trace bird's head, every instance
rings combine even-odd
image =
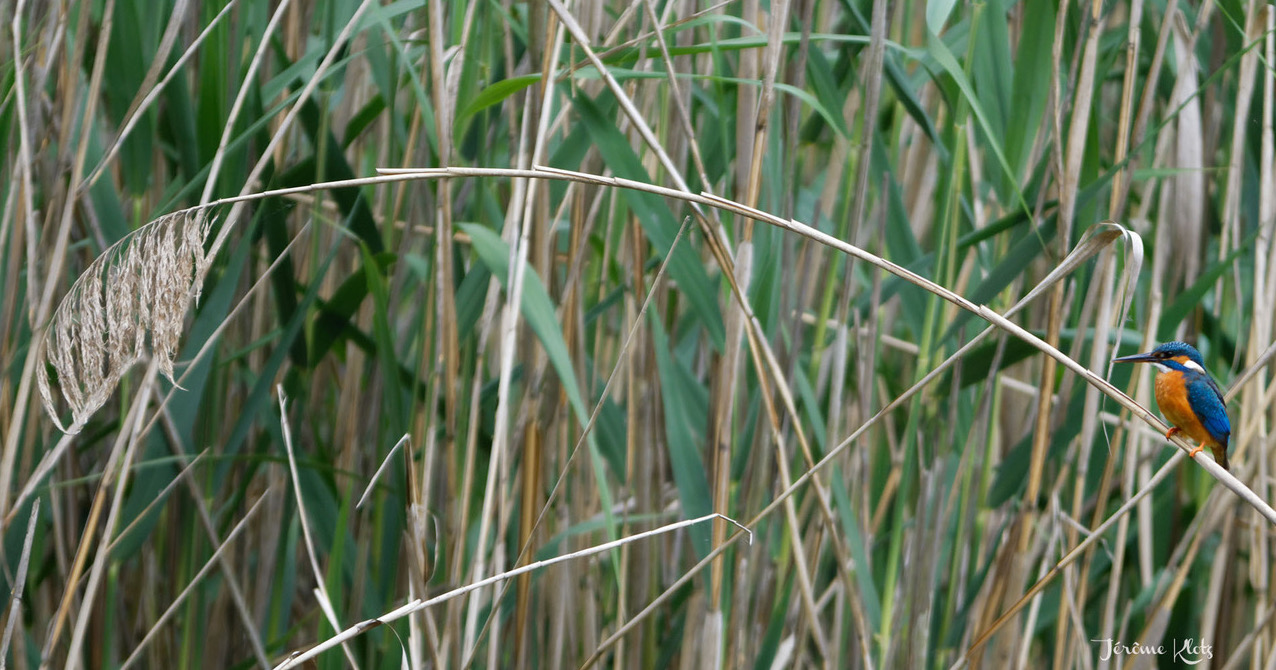
[[[1154,364],[1162,372],[1168,372],[1172,370],[1186,371],[1205,372],[1203,358],[1198,350],[1191,345],[1183,342],[1175,341],[1161,344],[1150,352],[1117,358],[1112,362],[1145,362]]]

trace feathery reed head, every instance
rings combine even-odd
[[[75,434],[108,399],[126,371],[149,352],[155,359],[161,372],[173,382],[173,360],[177,350],[185,314],[193,299],[197,302],[210,259],[202,248],[211,226],[205,210],[175,212],[150,222],[113,245],[87,268],[60,303],[40,339],[39,348],[47,365],[37,365],[38,386],[46,410],[60,430]],[[48,366],[57,371],[57,386],[71,410],[72,420],[69,428],[62,425],[50,386]]]

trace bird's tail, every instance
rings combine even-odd
[[[1230,470],[1226,447],[1218,444],[1211,444],[1210,447],[1217,463],[1225,470]]]

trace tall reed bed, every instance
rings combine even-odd
[[[1152,667],[1209,658],[1213,667],[1266,666],[1273,661],[1272,358],[1276,265],[1272,116],[1273,12],[1258,3],[1189,5],[833,1],[441,2],[29,2],[0,3],[0,497],[0,578],[10,590],[0,656],[15,667],[422,667]],[[1231,473],[1164,440],[1145,373],[1110,367],[1109,359],[1179,337],[1197,343],[1228,395],[1234,433]]]

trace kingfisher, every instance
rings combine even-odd
[[[1113,362],[1150,362],[1159,369],[1155,381],[1155,396],[1161,412],[1173,427],[1165,434],[1168,439],[1179,432],[1199,443],[1188,455],[1193,458],[1208,446],[1220,466],[1225,470],[1229,468],[1227,452],[1231,429],[1222,392],[1217,384],[1205,370],[1202,356],[1196,348],[1181,341],[1163,343],[1150,352],[1117,358]]]

